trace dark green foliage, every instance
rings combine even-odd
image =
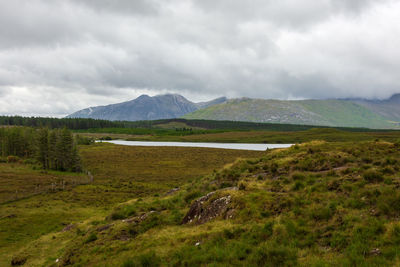
[[[201,196],[202,195],[200,191],[192,191],[188,193],[184,196],[184,199],[186,203],[190,203],[193,200]]]
[[[368,182],[373,183],[382,182],[384,178],[383,178],[382,174],[377,171],[378,170],[372,169],[368,169],[370,170],[365,171],[363,175],[363,178]]]
[[[0,149],[2,157],[8,157],[9,162],[16,162],[17,156],[26,159],[36,159],[38,163],[40,163],[43,169],[48,169],[64,171],[70,171],[77,172],[81,171],[81,164],[76,145],[76,143],[70,130],[66,128],[60,130],[58,129],[50,130],[46,128],[35,129],[24,127],[10,127],[6,128],[0,128]]]
[[[119,220],[123,219],[136,215],[136,208],[132,205],[123,205],[125,206],[118,207],[111,213],[110,218],[113,220]]]
[[[300,189],[304,188],[304,183],[300,181],[296,181],[292,187],[292,190],[295,191],[300,190]]]
[[[9,116],[0,116],[0,125],[15,126],[40,127],[47,127],[52,129],[59,128],[68,127],[66,128],[75,130],[79,129],[100,128],[111,127],[124,127],[124,124],[121,122],[114,122],[110,121],[93,119],[73,118],[61,118],[63,119],[55,118],[33,117]]]
[[[91,138],[79,135],[76,135],[76,143],[79,145],[89,145],[94,143],[96,141],[92,138]]]
[[[130,235],[135,236],[139,234],[145,233],[147,231],[157,226],[161,225],[165,223],[164,218],[157,213],[153,213],[147,216],[147,218],[141,222],[137,224],[132,224],[129,228],[128,232],[129,230]]]
[[[336,205],[331,203],[329,206],[318,206],[314,208],[310,211],[310,214],[311,218],[318,221],[323,220],[329,220],[333,215],[336,209]]]
[[[34,129],[29,128],[17,127],[11,127],[7,128],[0,128],[0,156],[5,157],[9,156],[9,155],[21,157],[32,157],[35,153],[35,145],[34,141],[35,137],[35,133]]]
[[[239,186],[239,190],[245,190],[246,189],[246,185],[244,183],[240,183]]]
[[[138,257],[138,261],[141,267],[156,267],[161,265],[161,261],[159,257],[153,252],[148,252],[150,253],[143,254]]]
[[[302,173],[296,172],[292,174],[292,179],[296,181],[304,181],[305,179],[305,175]]]
[[[382,213],[389,216],[399,216],[400,214],[400,193],[398,190],[394,189],[386,189],[377,199],[377,206]]]
[[[77,150],[76,143],[73,137],[71,132],[66,128],[61,130],[57,129],[53,130],[41,129],[38,140],[38,161],[41,162],[44,169],[50,169],[64,171],[70,171],[77,172],[81,171],[81,167],[80,158]]]
[[[135,267],[135,262],[134,264],[133,260],[129,259],[127,260],[123,263],[121,267]]]
[[[297,252],[293,249],[281,245],[276,243],[270,244],[268,243],[258,248],[252,258],[252,262],[258,266],[297,266]]]
[[[98,239],[96,234],[95,233],[91,233],[87,238],[85,241],[85,243],[90,243],[96,241]]]

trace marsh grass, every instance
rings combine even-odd
[[[30,255],[26,263],[54,262],[54,258],[45,257],[37,252],[39,248],[43,251],[52,251],[49,245],[61,239],[63,245],[54,254],[76,266],[95,266],[106,264],[113,266],[261,266],[385,266],[396,265],[399,261],[400,227],[398,221],[400,214],[400,196],[397,189],[400,185],[400,152],[396,144],[374,140],[366,142],[350,142],[336,143],[317,141],[299,145],[291,148],[259,152],[221,151],[215,150],[143,148],[128,148],[102,144],[87,147],[82,150],[83,159],[95,175],[95,184],[79,186],[68,192],[52,194],[55,199],[48,205],[53,205],[65,197],[71,198],[59,205],[60,210],[70,203],[70,213],[75,212],[84,206],[86,210],[80,210],[72,221],[77,222],[77,231],[61,232],[60,218],[55,218],[53,224],[40,228],[44,233],[29,238],[22,236],[18,247],[21,255]],[[223,196],[231,196],[230,208],[234,210],[234,215],[230,220],[220,216],[202,225],[182,225],[182,219],[195,199],[214,190],[218,191],[204,205]],[[34,203],[34,198],[15,203],[22,217],[28,206]],[[136,223],[129,223],[122,220],[140,216],[148,214]],[[171,188],[179,186],[179,190],[171,194],[165,194]],[[42,211],[58,214],[47,205]],[[7,218],[11,222],[18,222],[17,218]],[[2,237],[12,238],[10,232]],[[8,240],[2,244],[13,244]],[[8,212],[14,207],[7,206]],[[92,241],[94,233],[97,239]]]
[[[87,169],[95,176],[90,184],[82,183],[88,175],[49,171],[45,172],[34,168],[28,163],[19,162],[13,163],[0,162],[0,199],[2,203],[0,207],[0,266],[9,266],[13,255],[28,254],[27,265],[51,265],[55,262],[54,254],[61,255],[67,248],[76,246],[97,247],[98,241],[102,242],[103,235],[96,234],[98,240],[85,243],[88,237],[88,230],[109,223],[107,218],[116,221],[153,209],[168,210],[161,218],[166,225],[178,225],[184,215],[182,208],[186,208],[187,203],[183,199],[183,192],[178,192],[180,197],[162,201],[161,197],[172,188],[181,186],[197,179],[241,157],[259,157],[262,152],[209,149],[176,148],[142,148],[126,147],[107,144],[94,144],[81,147],[81,155]],[[63,233],[62,229],[71,224],[77,224],[76,229]],[[36,194],[35,187],[52,189],[52,183],[58,185],[52,190],[47,190]],[[133,205],[123,204],[130,199],[134,199],[138,202]],[[141,228],[140,233],[147,231],[156,225]],[[66,181],[63,191],[60,187],[60,181]],[[159,195],[153,198],[148,202],[148,196]],[[85,262],[89,261],[90,257],[83,256]],[[103,254],[102,250],[97,248],[96,253]],[[18,198],[14,192],[18,191]],[[47,255],[42,251],[48,251]]]

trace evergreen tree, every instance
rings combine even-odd
[[[0,128],[0,157],[15,156],[29,158],[35,158],[41,164],[44,169],[50,169],[64,171],[73,171],[78,172],[82,170],[80,158],[78,153],[77,146],[71,131],[65,128],[61,130],[57,129],[51,130],[47,128],[36,129],[25,127],[13,127],[9,128]]]
[[[54,130],[50,131],[48,139],[48,149],[49,165],[49,169],[57,170],[58,168],[58,162],[56,150],[57,138],[57,130]]]
[[[37,140],[37,159],[42,165],[44,169],[48,169],[49,167],[49,132],[47,128],[43,128],[38,131]]]

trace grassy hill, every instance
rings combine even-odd
[[[82,154],[85,164],[94,173],[94,184],[81,185],[69,190],[45,194],[2,204],[0,211],[0,265],[6,266],[12,261],[26,261],[26,266],[202,266],[211,264],[215,266],[257,266],[383,266],[400,264],[400,226],[398,219],[400,215],[400,196],[397,189],[400,185],[400,143],[379,141],[337,142],[312,141],[292,148],[259,152],[181,148],[138,148],[99,144],[83,147]]]
[[[189,119],[222,120],[259,122],[314,125],[349,127],[382,128],[395,128],[399,126],[365,106],[346,100],[313,100],[291,101],[269,100],[242,98],[232,100],[184,115],[183,118]]]

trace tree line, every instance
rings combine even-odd
[[[14,156],[27,159],[33,159],[39,163],[45,169],[64,171],[80,172],[82,169],[80,158],[77,149],[76,141],[70,130],[66,128],[60,129],[54,129],[42,128],[38,129],[27,127],[2,127],[0,130],[0,149],[1,157],[6,158],[4,157]]]
[[[0,125],[11,126],[41,127],[46,127],[51,129],[67,127],[69,129],[74,130],[78,130],[94,128],[122,127],[126,125],[122,122],[118,122],[103,120],[92,119],[80,118],[56,118],[34,117],[10,116],[0,116]]]

